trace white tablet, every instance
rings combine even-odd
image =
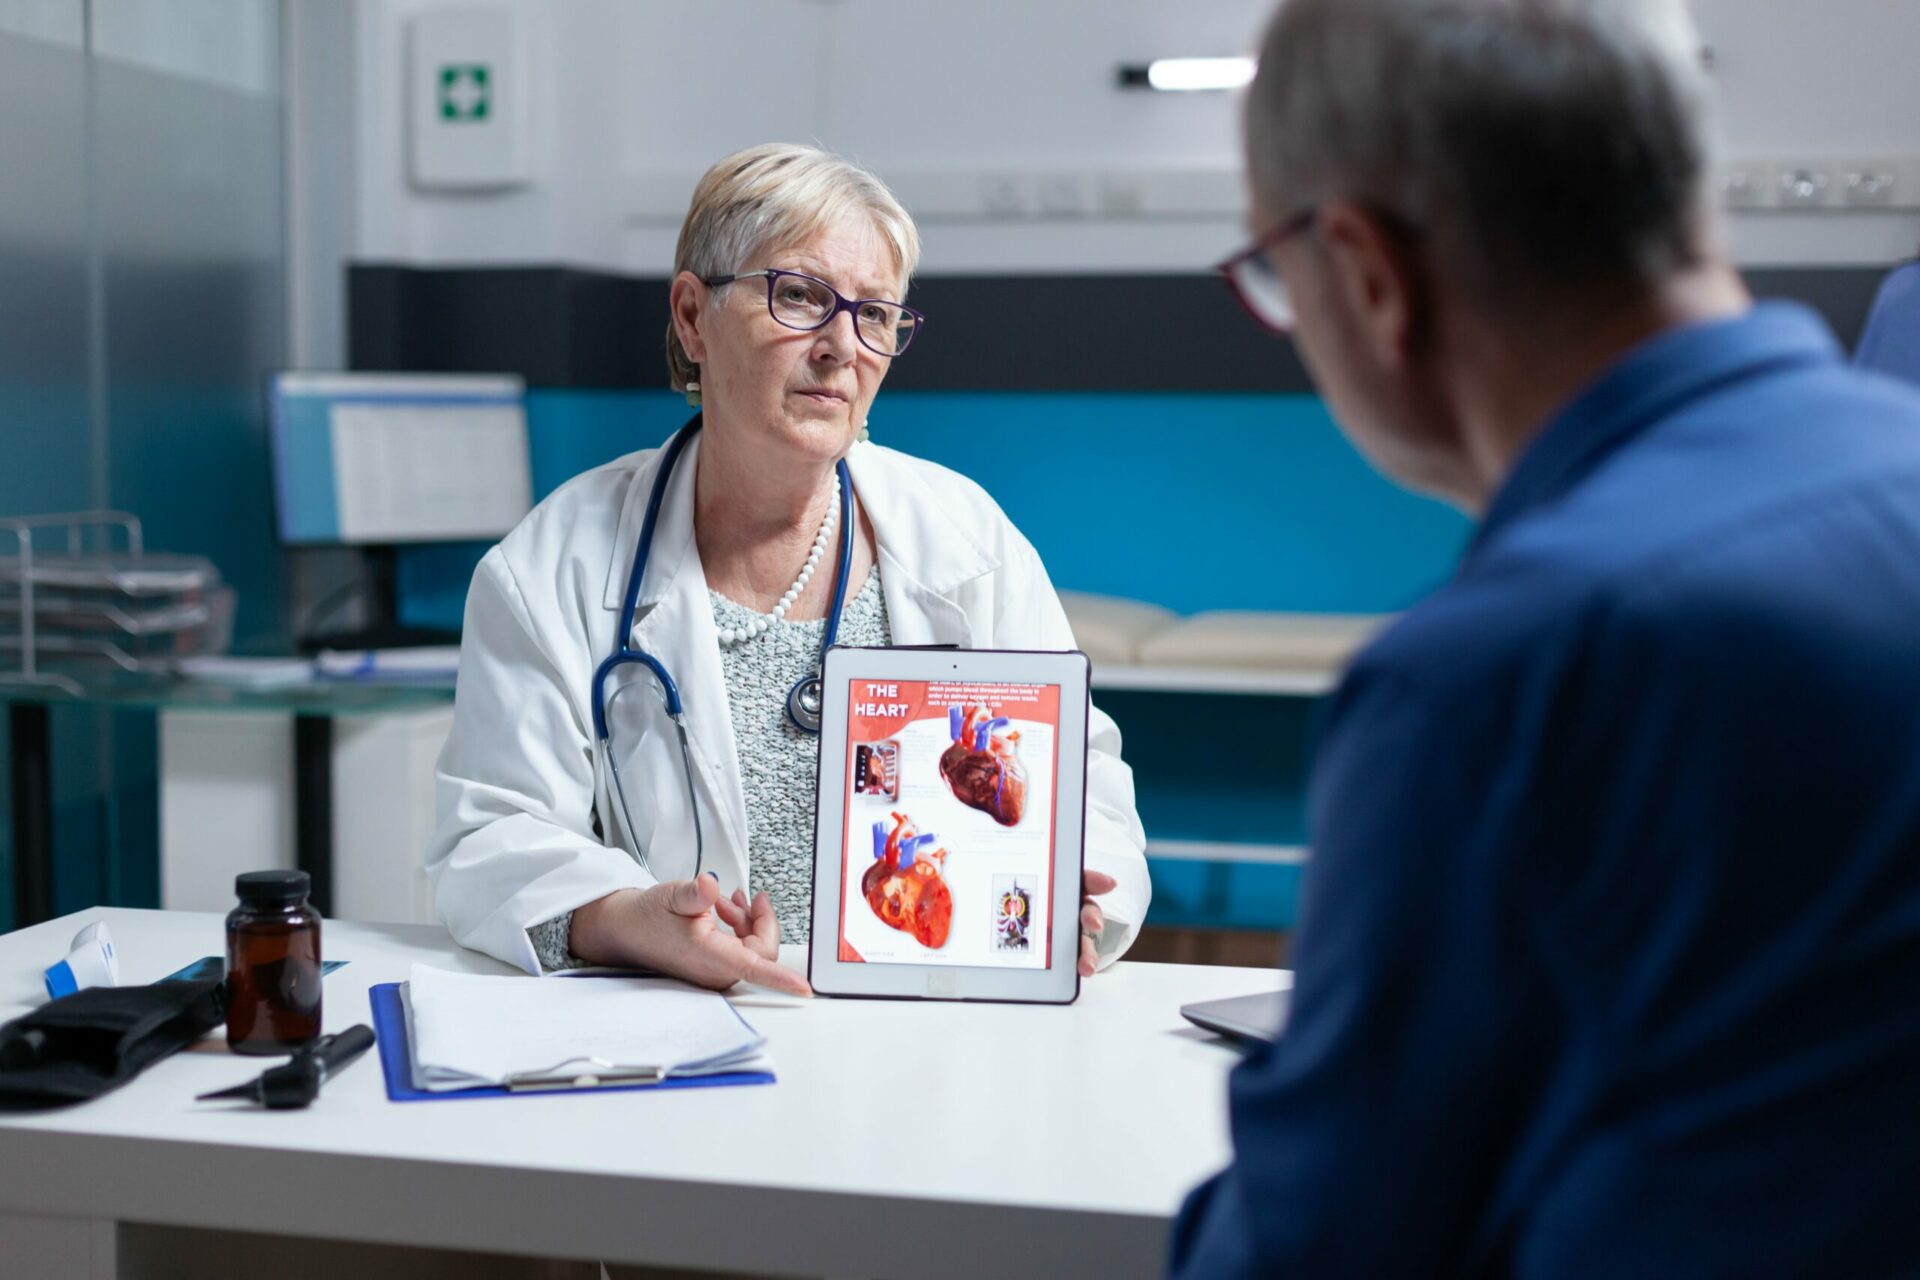
[[[835,647],[825,656],[809,979],[816,991],[826,995],[1068,1003],[1078,995],[1079,913],[1085,812],[1089,663],[1084,653]]]

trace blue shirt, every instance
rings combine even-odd
[[[1920,1274],[1920,398],[1900,384],[1849,370],[1820,322],[1798,308],[1768,304],[1737,319],[1664,333],[1631,352],[1543,429],[1496,496],[1456,577],[1360,656],[1331,704],[1316,759],[1292,1017],[1282,1042],[1238,1066],[1229,1086],[1235,1164],[1191,1196],[1174,1230],[1174,1271],[1183,1276],[1849,1277]]]

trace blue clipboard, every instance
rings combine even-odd
[[[485,1097],[531,1097],[564,1093],[672,1090],[690,1088],[772,1084],[776,1078],[771,1072],[751,1071],[669,1078],[652,1083],[608,1084],[582,1088],[543,1088],[537,1091],[517,1092],[502,1086],[483,1086],[437,1093],[414,1087],[410,1067],[411,1057],[407,1023],[398,982],[372,985],[369,992],[376,1043],[388,1098],[395,1102],[471,1099]]]

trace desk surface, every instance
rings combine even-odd
[[[1168,1221],[1186,1190],[1229,1158],[1223,1087],[1236,1053],[1179,1018],[1181,1003],[1274,989],[1290,977],[1274,971],[1123,963],[1085,984],[1075,1006],[1039,1007],[794,999],[742,987],[732,1000],[766,1037],[780,1077],[775,1086],[387,1103],[374,1054],[351,1066],[308,1112],[268,1113],[190,1099],[249,1078],[271,1062],[203,1051],[178,1054],[108,1097],[63,1112],[0,1116],[0,1210],[258,1231],[562,1257],[819,1274],[943,1276],[1159,1273]],[[97,908],[0,937],[0,1019],[40,1002],[40,972],[91,919],[110,921],[126,982],[150,981],[225,946],[221,915]],[[326,1030],[368,1021],[367,987],[404,978],[415,961],[479,973],[508,970],[454,944],[439,928],[327,922],[324,953],[349,963],[326,978]]]

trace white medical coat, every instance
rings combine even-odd
[[[538,973],[527,928],[619,890],[693,875],[695,838],[678,741],[650,686],[620,695],[621,712],[638,703],[665,725],[632,747],[623,735],[620,774],[638,831],[626,833],[593,732],[590,685],[597,666],[614,651],[618,616],[661,451],[647,449],[575,478],[544,501],[481,560],[467,599],[453,730],[437,764],[437,831],[425,858],[439,913],[458,942]],[[847,457],[854,488],[874,533],[894,644],[1059,650],[1075,647],[1069,625],[1036,551],[978,485],[940,466],[871,444],[856,444]],[[709,869],[725,894],[747,884],[747,821],[715,626],[691,524],[699,437],[685,448],[664,495],[630,640],[665,663],[681,692]],[[1090,716],[1085,863],[1120,882],[1101,902],[1108,922],[1099,944],[1103,966],[1131,943],[1150,901],[1150,885],[1130,768],[1120,758],[1120,734],[1112,719],[1094,707]],[[630,852],[635,838],[650,856],[651,875]]]

